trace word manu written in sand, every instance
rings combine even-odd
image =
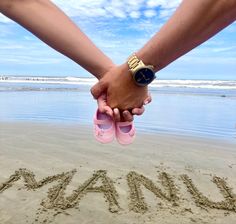
[[[4,182],[5,183],[0,184],[0,193],[2,193],[14,185],[14,183],[21,179],[25,182],[25,187],[29,190],[35,190],[55,181],[55,185],[48,189],[48,197],[42,200],[41,205],[46,209],[62,209],[64,210],[78,206],[83,197],[87,194],[94,192],[99,193],[103,195],[108,206],[109,211],[113,213],[121,210],[119,203],[119,196],[114,183],[107,174],[107,171],[103,170],[95,171],[91,177],[82,184],[77,187],[70,195],[66,196],[65,193],[67,186],[71,183],[72,179],[77,171],[75,170],[47,177],[39,181],[36,180],[34,173],[26,169],[19,169]],[[173,177],[169,174],[165,172],[159,172],[159,187],[154,182],[154,181],[134,171],[130,171],[126,176],[129,191],[128,196],[129,209],[137,213],[145,213],[148,209],[148,204],[144,196],[143,189],[145,188],[149,191],[158,199],[164,202],[169,203],[173,206],[179,206],[181,196],[180,198],[178,187],[175,183]],[[224,178],[213,176],[212,181],[219,190],[220,194],[223,196],[224,200],[217,202],[213,201],[200,192],[189,176],[184,174],[179,177],[191,195],[196,205],[203,208],[219,209],[236,212],[236,196]]]

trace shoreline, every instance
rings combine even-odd
[[[151,104],[146,106],[146,111],[141,117],[135,117],[135,124],[138,133],[152,132],[156,133],[179,134],[186,136],[197,136],[211,138],[234,139],[236,140],[235,118],[236,104],[234,98],[228,96],[229,92],[222,91],[218,92],[219,96],[214,96],[206,97],[200,94],[211,93],[206,90],[195,90],[200,95],[189,95],[188,90],[184,88],[176,94],[161,94],[155,91],[151,92],[153,100]],[[0,103],[3,108],[0,112],[0,121],[13,121],[18,120],[41,123],[61,123],[65,126],[65,123],[88,124],[92,126],[93,115],[97,108],[96,101],[92,99],[91,94],[87,91],[80,91],[58,91],[17,92],[1,92]],[[57,85],[54,90],[58,88],[63,88],[63,86]],[[37,86],[41,89],[44,86]],[[184,95],[180,92],[184,90]],[[225,97],[220,97],[223,93]]]
[[[235,138],[215,135],[204,135],[204,132],[200,135],[190,131],[185,131],[187,132],[180,134],[176,132],[178,131],[163,130],[162,131],[160,127],[157,132],[157,130],[148,130],[144,128],[143,129],[139,128],[137,128],[136,132],[137,136],[151,136],[155,139],[155,136],[164,137],[172,137],[192,140],[205,141],[209,141],[213,143],[216,142],[230,144],[236,144],[236,136],[235,134]],[[53,121],[52,120],[48,121],[34,120],[17,120],[1,121],[0,119],[0,125],[24,125],[28,126],[34,125],[54,127],[65,127],[75,129],[80,129],[80,128],[84,129],[84,128],[88,130],[92,136],[93,138],[93,125],[92,121],[61,121],[61,122],[57,120]]]

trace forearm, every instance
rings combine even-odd
[[[182,4],[179,7],[174,14],[169,20],[153,38],[141,49],[136,53],[145,63],[155,65],[155,71],[158,71],[166,66],[176,59],[183,55],[202,43],[233,22],[236,18],[236,0],[183,0]]]
[[[58,8],[48,0],[0,0],[0,11],[8,17],[12,19],[27,29],[50,46],[61,53],[70,58],[98,78],[103,74],[108,71],[109,68],[113,66],[112,61],[100,51],[78,27]]]

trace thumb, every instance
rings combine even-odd
[[[148,97],[144,100],[144,105],[148,105],[147,104],[151,103],[152,99],[151,95],[152,94],[148,93]]]
[[[101,113],[105,113],[110,116],[112,117],[113,115],[113,111],[107,104],[106,100],[106,96],[107,95],[103,94],[97,99],[98,107],[98,108]]]
[[[90,91],[91,91],[91,93],[95,99],[98,99],[99,97],[100,95],[101,97],[102,93],[106,92],[108,86],[107,83],[106,83],[101,80],[93,86]]]

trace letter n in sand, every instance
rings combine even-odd
[[[172,179],[168,174],[164,172],[160,173],[159,177],[165,190],[168,192],[166,193],[164,192],[154,184],[151,180],[144,176],[132,171],[127,175],[127,179],[128,185],[130,189],[130,202],[129,206],[132,211],[139,213],[143,213],[147,211],[148,210],[147,205],[144,199],[143,192],[142,194],[141,186],[143,186],[154,194],[158,198],[166,200],[175,204],[178,201],[177,190]]]

